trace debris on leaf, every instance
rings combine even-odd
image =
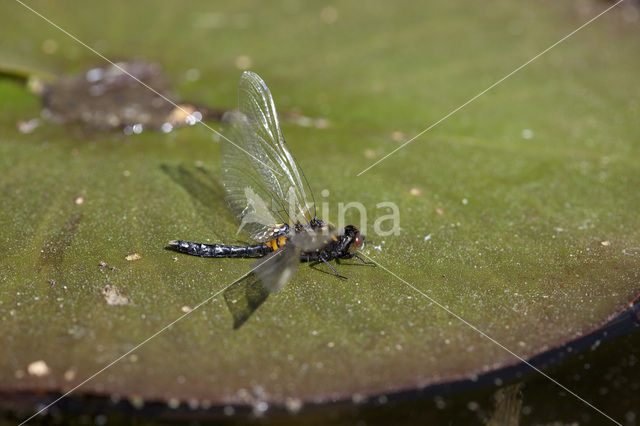
[[[168,133],[179,127],[194,125],[201,121],[220,121],[227,110],[181,100],[174,91],[167,77],[159,64],[137,59],[115,63],[100,67],[94,67],[72,76],[55,77],[44,73],[40,76],[33,73],[19,72],[18,76],[26,81],[30,90],[42,99],[43,108],[41,114],[43,119],[56,124],[79,125],[88,130],[97,131],[122,131],[126,136],[139,134],[146,130],[153,130]],[[286,121],[290,121],[302,126],[323,129],[329,127],[330,123],[327,119],[306,117],[296,111],[282,111],[281,118]],[[32,133],[40,124],[38,118],[17,122],[18,130],[23,133]],[[193,81],[193,70],[188,70],[186,77],[189,81]],[[245,62],[246,57],[241,57],[243,62],[241,68],[248,66]]]
[[[395,142],[401,142],[405,140],[406,138],[406,134],[400,131],[393,131],[391,135],[391,139]]]
[[[75,367],[72,367],[70,368],[64,372],[64,379],[67,381],[72,381],[75,379],[77,371],[76,371]]]
[[[36,118],[31,119],[23,121],[18,121],[17,126],[17,128],[20,133],[27,134],[32,133],[40,124],[40,120]]]
[[[27,368],[27,372],[31,375],[37,377],[43,377],[49,375],[51,371],[49,367],[44,360],[39,360],[33,362],[29,364]]]
[[[135,253],[126,254],[125,259],[128,261],[136,261],[142,258],[142,256],[138,253],[133,252]]]
[[[216,109],[184,103],[177,105],[178,99],[160,65],[142,60],[132,60],[89,69],[76,76],[62,77],[50,83],[43,82],[36,93],[42,97],[43,106],[42,117],[54,123],[61,124],[80,124],[89,129],[101,131],[123,130],[128,134],[142,133],[143,129],[167,130],[166,122],[173,128],[190,124],[188,119],[197,112],[201,119],[220,120],[225,110]],[[184,115],[183,119],[177,119],[180,114]]]
[[[252,63],[252,61],[250,57],[246,55],[239,55],[235,60],[235,66],[240,70],[245,70],[250,68]]]
[[[108,305],[115,306],[122,306],[131,304],[131,300],[126,295],[122,294],[119,288],[114,285],[107,284],[102,288],[102,293]]]
[[[315,118],[306,116],[300,113],[300,111],[283,111],[281,114],[283,119],[291,122],[302,127],[314,127],[318,129],[325,129],[330,127],[330,121],[324,118]]]
[[[494,396],[494,410],[491,416],[485,423],[489,426],[518,426],[520,423],[520,416],[522,405],[522,400],[521,383],[515,383],[517,384],[507,386],[498,390]]]
[[[108,268],[111,270],[116,270],[117,268],[113,266],[108,265],[106,262],[102,261],[100,261],[99,264],[101,270],[105,270],[103,269]]]
[[[373,158],[377,155],[375,151],[370,149],[366,149],[364,152],[364,156],[367,158]]]

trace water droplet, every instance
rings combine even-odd
[[[86,72],[85,77],[88,82],[93,83],[94,83],[103,79],[104,75],[104,70],[101,68],[93,68]]]
[[[300,399],[294,398],[287,398],[285,402],[286,407],[289,412],[294,414],[299,412],[302,407],[302,402]]]
[[[523,129],[521,134],[523,139],[529,140],[533,138],[534,134],[532,130],[530,129]]]
[[[256,415],[260,415],[264,413],[268,410],[269,406],[267,402],[263,401],[258,401],[254,406],[254,412]]]
[[[164,133],[168,133],[172,131],[173,129],[173,125],[170,123],[166,122],[161,125],[161,131]]]

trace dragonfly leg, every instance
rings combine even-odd
[[[375,267],[377,266],[375,262],[371,261],[367,261],[365,260],[356,253],[355,252],[354,257],[361,261],[364,265],[370,265]]]
[[[333,273],[333,275],[341,279],[348,279],[348,277],[343,276],[338,273],[332,266],[331,264],[327,262],[324,258],[320,257],[320,261],[316,261],[311,263],[310,266],[314,269],[316,269],[324,273],[330,273],[317,268],[315,267],[320,264],[322,262],[328,266]]]
[[[331,264],[327,262],[324,258],[321,257],[322,262],[324,262],[332,271],[336,277],[343,279],[349,279],[346,277],[341,275],[335,270]]]

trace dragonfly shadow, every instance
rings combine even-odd
[[[162,171],[185,190],[191,198],[194,206],[196,210],[203,219],[205,223],[209,223],[217,218],[212,213],[212,207],[220,204],[224,205],[225,194],[222,186],[217,179],[212,176],[211,172],[202,166],[181,165],[172,165],[162,164],[160,167]],[[223,225],[228,227],[228,222]],[[221,236],[216,233],[217,238]]]
[[[255,275],[251,273],[246,277],[236,282],[227,288],[223,293],[225,301],[229,310],[233,317],[233,328],[238,329],[246,322],[267,298],[269,293]]]

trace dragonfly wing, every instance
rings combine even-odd
[[[228,140],[222,140],[222,158],[223,180],[227,195],[227,200],[231,209],[241,222],[245,223],[251,237],[262,241],[261,235],[270,233],[265,222],[276,220],[268,225],[283,223],[308,225],[316,214],[310,210],[313,200],[309,186],[295,159],[288,149],[280,127],[274,102],[267,86],[257,74],[245,71],[240,78],[239,87],[239,112],[227,113],[223,119],[227,124]],[[257,196],[262,202],[256,201]]]
[[[288,244],[281,248],[255,262],[251,265],[252,269],[252,274],[256,276],[264,289],[269,293],[275,293],[281,290],[290,280],[296,271],[300,263],[300,249],[296,246]]]
[[[264,287],[254,274],[250,274],[234,283],[224,291],[224,297],[228,308],[233,318],[233,328],[236,329],[242,326],[269,296],[269,292]]]
[[[241,327],[265,301],[271,293],[277,292],[285,286],[298,268],[300,252],[294,245],[281,248],[256,262],[252,265],[253,271],[224,290],[224,297],[228,308],[233,317],[234,323],[234,329]]]
[[[323,249],[333,241],[337,241],[341,235],[341,231],[335,228],[333,225],[319,221],[322,226],[311,227],[307,227],[297,232],[292,233],[289,238],[287,244],[295,246],[302,252],[311,252]]]
[[[255,142],[256,137],[251,130],[246,117],[238,113],[226,113],[224,119],[227,124],[226,133],[228,140],[221,140],[222,177],[227,203],[234,216],[240,221],[240,227],[252,240],[264,242],[273,238],[277,224],[288,223],[288,216],[284,213],[285,205],[277,206],[273,204],[276,199],[270,189],[270,185],[264,182],[263,178],[258,173],[251,160],[253,156],[269,165],[270,161]]]

